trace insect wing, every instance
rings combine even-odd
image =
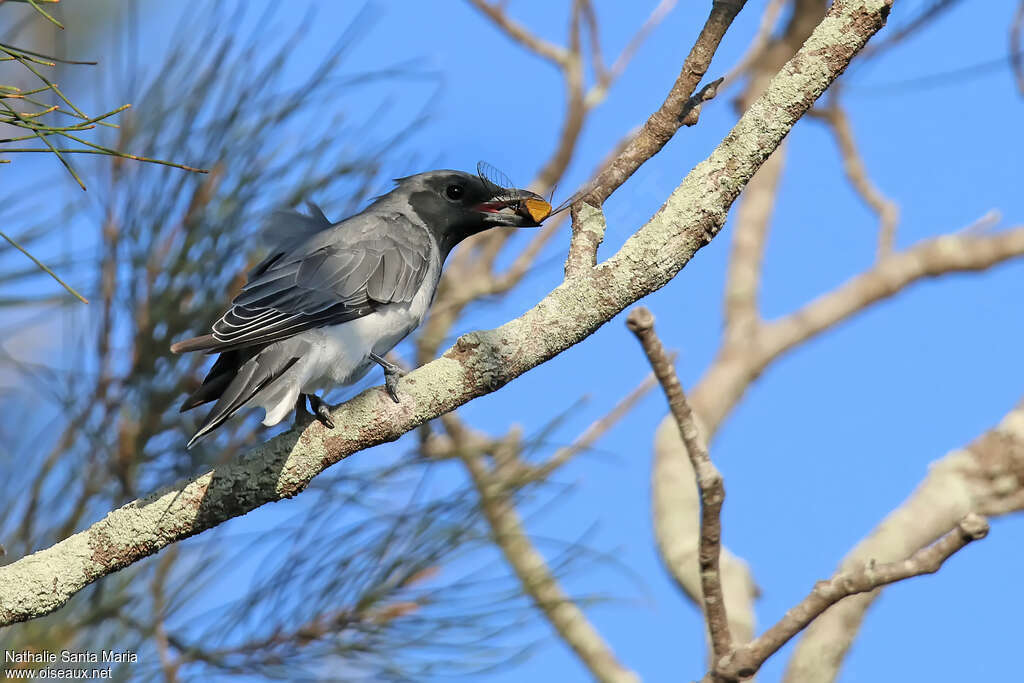
[[[514,199],[510,191],[514,186],[509,177],[487,162],[481,161],[477,163],[477,173],[480,178],[497,199],[510,200]]]
[[[550,212],[550,215],[554,215],[562,212],[568,209],[589,193],[590,189],[589,185],[578,191],[560,204]]]

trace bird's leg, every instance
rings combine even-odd
[[[382,357],[372,352],[369,355],[370,359],[379,364],[382,368],[385,374],[385,387],[387,392],[394,402],[400,402],[396,392],[398,382],[400,378],[406,374],[400,367],[386,360]]]
[[[298,422],[305,416],[309,415],[306,404],[306,394],[299,393],[295,407],[295,414],[296,422]]]
[[[333,429],[335,425],[330,415],[330,411],[328,405],[318,396],[312,393],[307,395],[310,405],[316,418],[329,429]]]

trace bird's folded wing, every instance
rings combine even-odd
[[[312,236],[294,249],[272,254],[250,273],[250,280],[232,303],[232,307],[212,327],[216,345],[209,349],[214,352],[265,344],[292,336],[309,329],[342,323],[367,315],[383,304],[410,302],[418,290],[428,270],[432,247],[431,239],[425,228],[416,225],[399,215],[369,217],[364,214]]]

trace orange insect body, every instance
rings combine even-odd
[[[523,202],[524,207],[532,218],[539,223],[545,219],[551,214],[552,208],[548,202],[542,199],[526,198]]]

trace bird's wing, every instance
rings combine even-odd
[[[385,303],[410,302],[418,290],[429,268],[433,243],[427,231],[400,214],[370,216],[362,214],[331,228],[313,234],[292,250],[274,252],[250,272],[250,280],[232,302],[232,307],[214,324],[211,351],[224,351],[269,343],[289,337],[309,329],[342,323],[367,315]]]

